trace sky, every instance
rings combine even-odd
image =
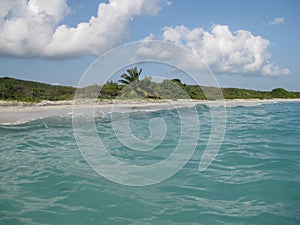
[[[76,86],[86,70],[99,56],[112,49],[126,43],[140,41],[145,44],[140,48],[138,53],[154,57],[159,60],[174,56],[175,52],[168,52],[162,47],[147,46],[147,41],[157,40],[174,44],[186,48],[198,56],[202,63],[208,66],[215,75],[221,87],[235,87],[259,90],[270,90],[279,87],[294,91],[300,91],[300,66],[299,60],[300,44],[300,0],[226,0],[106,0],[54,0],[50,1],[42,0],[0,0],[0,77],[6,76],[55,84]],[[200,67],[197,62],[191,62],[188,67],[196,70]],[[155,72],[157,76],[159,71],[146,68],[147,75]],[[183,82],[188,82],[183,77]]]

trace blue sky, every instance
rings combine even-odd
[[[291,90],[300,91],[300,73],[299,58],[300,46],[298,40],[300,40],[300,0],[261,0],[257,1],[211,0],[118,0],[104,1],[88,0],[55,0],[51,1],[31,0],[27,3],[21,0],[0,0],[1,9],[0,14],[0,76],[7,76],[50,83],[57,83],[65,85],[76,85],[87,68],[99,55],[108,50],[121,44],[141,40],[147,38],[153,40],[162,40],[181,45],[194,51],[214,72],[221,86],[226,87],[237,87],[264,90],[270,90],[277,87],[281,87]],[[98,7],[101,2],[102,5],[98,12]]]

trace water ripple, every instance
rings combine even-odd
[[[127,187],[112,183],[96,174],[83,159],[76,145],[70,117],[56,117],[40,119],[23,124],[6,126],[0,125],[0,174],[0,224],[173,224],[300,224],[300,153],[300,103],[282,103],[244,107],[228,107],[228,121],[225,139],[216,159],[206,171],[199,173],[198,166],[210,133],[209,107],[197,106],[201,125],[199,141],[196,151],[189,163],[173,177],[162,183],[142,188]],[[109,116],[96,119],[96,127],[104,143],[115,157],[130,163],[152,164],[161,160],[168,156],[178,141],[178,129],[177,114],[173,111],[164,110],[153,112],[138,112],[131,115],[134,129],[147,137],[147,130],[142,125],[155,116],[164,117],[170,127],[161,149],[145,153],[137,153],[124,147],[115,139]]]

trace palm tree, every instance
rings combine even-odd
[[[119,97],[130,98],[158,98],[155,96],[158,96],[156,92],[154,90],[153,82],[151,81],[151,77],[145,77],[144,79],[140,80],[139,80],[142,70],[141,68],[138,72],[137,66],[133,68],[127,70],[127,74],[125,73],[121,75],[122,80],[121,78],[119,81],[120,83],[125,84],[125,85],[119,94]]]
[[[135,81],[138,82],[139,80],[140,75],[141,75],[142,70],[141,68],[138,72],[137,67],[132,68],[134,69],[128,69],[127,72],[128,74],[125,73],[121,75],[122,80],[121,78],[119,81],[120,83],[125,84],[129,84],[135,82]]]

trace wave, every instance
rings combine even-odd
[[[269,101],[262,102],[256,101],[228,101],[230,102],[225,101],[224,103],[222,102],[198,103],[194,105],[186,106],[173,106],[173,108],[156,107],[152,108],[151,105],[146,107],[141,108],[137,107],[135,108],[131,108],[129,112],[128,109],[116,109],[117,111],[112,113],[130,113],[128,114],[140,113],[166,112],[176,110],[179,108],[183,109],[187,109],[191,107],[195,106],[199,114],[200,113],[210,111],[212,106],[217,108],[225,106],[227,109],[234,108],[239,108],[258,107],[266,105],[295,104],[298,102],[291,102]],[[76,113],[71,112],[61,112],[61,114],[57,114],[60,112],[56,112],[50,111],[47,115],[47,113],[41,117],[38,113],[32,112],[24,118],[16,119],[11,122],[4,122],[0,123],[0,126],[11,126],[31,123],[35,121],[39,121],[48,120],[47,118],[53,121],[62,122],[63,119],[69,119],[73,117],[89,117],[84,111]],[[110,117],[112,112],[104,111],[97,109],[95,112],[96,119]],[[18,116],[22,116],[21,110]],[[56,114],[58,115],[51,115]]]
[[[210,114],[210,107],[198,104],[196,108],[205,126],[200,126],[199,141],[194,154],[189,162],[176,175],[161,183],[145,187],[129,187],[113,183],[100,176],[90,168],[77,147],[72,128],[72,116],[85,118],[86,114],[68,114],[38,118],[25,123],[0,126],[0,169],[1,175],[0,208],[2,209],[1,224],[60,224],[64,223],[76,224],[80,218],[90,224],[242,224],[262,224],[266,223],[273,224],[300,224],[299,195],[300,179],[299,132],[300,122],[299,117],[300,103],[278,103],[253,106],[243,106],[227,107],[227,132],[220,150],[216,158],[208,169],[199,173],[199,163],[209,136],[210,127],[207,122]],[[125,162],[135,163],[141,165],[152,164],[168,156],[172,147],[176,145],[180,135],[176,128],[178,116],[176,109],[171,110],[147,111],[135,111],[130,114],[133,130],[138,134],[147,136],[147,129],[143,125],[148,125],[148,121],[155,117],[163,117],[171,127],[161,148],[157,148],[154,152],[137,152],[124,147],[113,137],[114,133],[110,123],[111,113],[99,112],[96,118],[96,128],[112,155]]]

